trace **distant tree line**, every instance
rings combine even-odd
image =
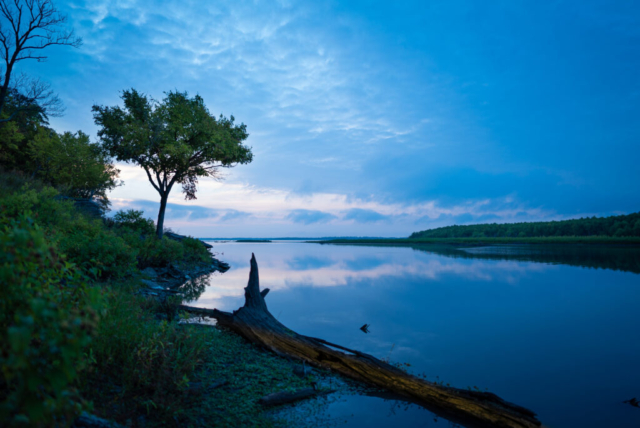
[[[490,224],[464,225],[466,226],[455,225],[416,232],[411,235],[409,239],[424,238],[510,238],[556,237],[567,236],[577,236],[640,237],[640,213],[633,214],[598,218],[594,217],[560,221],[511,223],[499,224],[494,223]]]

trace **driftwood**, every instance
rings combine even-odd
[[[317,390],[313,388],[306,388],[293,392],[285,391],[273,393],[261,398],[258,402],[266,407],[275,406],[296,402],[302,400],[329,394],[336,391],[330,390]]]
[[[469,391],[445,386],[420,379],[370,355],[319,339],[297,334],[280,323],[268,311],[264,298],[269,290],[260,291],[258,268],[255,256],[252,255],[249,281],[245,291],[245,305],[232,313],[211,309],[195,308],[182,305],[181,309],[197,315],[215,318],[219,325],[226,327],[238,333],[247,339],[280,355],[296,358],[318,367],[329,369],[348,377],[399,395],[402,399],[419,404],[440,416],[469,427],[488,427],[531,428],[541,426],[532,411],[505,401],[494,394],[486,392]]]

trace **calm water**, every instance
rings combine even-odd
[[[640,394],[640,250],[551,247],[495,247],[478,249],[336,246],[290,242],[256,244],[211,242],[220,259],[232,265],[227,274],[215,274],[195,305],[233,311],[243,305],[243,288],[248,280],[250,254],[254,251],[259,265],[261,286],[272,289],[266,300],[271,313],[291,329],[397,362],[410,363],[413,373],[425,373],[430,380],[441,380],[459,388],[474,387],[490,390],[505,399],[534,410],[546,427],[640,427],[640,410],[622,402]],[[408,407],[376,398],[355,396],[327,405],[326,413],[344,426],[364,427],[407,426],[449,426],[445,420],[435,422],[432,414],[416,406]],[[368,335],[358,329],[365,323],[371,324]]]

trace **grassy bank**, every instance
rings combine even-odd
[[[71,426],[78,415],[84,411],[130,426],[227,426],[268,425],[272,423],[257,403],[258,398],[270,392],[310,385],[311,379],[293,376],[293,366],[286,360],[262,353],[239,337],[210,326],[204,327],[182,323],[176,309],[181,299],[144,295],[143,270],[150,267],[159,271],[169,268],[187,273],[212,264],[212,256],[200,241],[190,238],[179,241],[155,238],[153,222],[134,211],[118,213],[110,219],[94,218],[77,211],[72,201],[61,197],[56,189],[17,173],[0,173],[0,283],[4,284],[0,301],[0,426]],[[222,378],[226,383],[213,388]]]
[[[446,245],[479,245],[502,244],[570,244],[593,245],[627,245],[640,246],[640,237],[620,237],[598,236],[580,237],[582,236],[563,236],[562,237],[504,238],[416,238],[367,239],[338,239],[322,241],[308,241],[313,243],[328,244],[359,244],[382,245],[386,244],[401,245],[431,244]]]

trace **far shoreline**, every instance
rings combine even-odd
[[[550,244],[573,245],[593,245],[640,246],[640,237],[619,237],[596,236],[586,237],[564,236],[556,237],[518,237],[508,238],[504,237],[496,238],[478,237],[480,238],[417,238],[413,239],[407,238],[383,238],[361,239],[338,239],[311,241],[313,240],[304,241],[309,243],[330,244],[374,245],[463,245],[476,246],[498,244],[528,244],[539,245]]]

